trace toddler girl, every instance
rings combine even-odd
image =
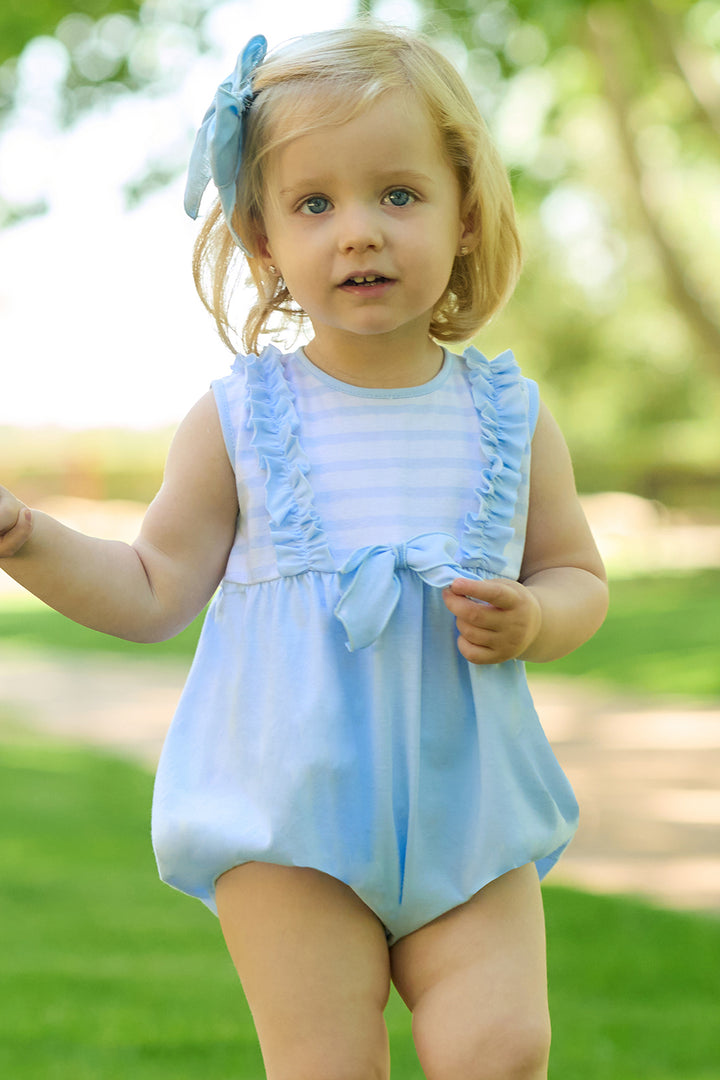
[[[535,717],[522,661],[549,661],[577,647],[600,626],[607,606],[604,571],[577,499],[568,452],[555,423],[508,351],[491,362],[473,347],[456,356],[440,343],[468,339],[502,306],[514,287],[520,255],[509,183],[468,91],[451,65],[425,41],[400,31],[363,25],[301,38],[265,59],[265,39],[253,37],[208,110],[193,151],[185,207],[194,217],[210,177],[220,193],[195,248],[198,289],[229,345],[228,297],[244,254],[258,295],[244,329],[245,352],[182,422],[169,455],[163,483],[133,546],[83,537],[0,489],[0,555],[4,569],[44,601],[86,626],[135,641],[155,641],[176,634],[213,598],[190,674],[158,768],[153,815],[154,844],[162,878],[216,910],[256,1022],[270,1080],[368,1080],[390,1075],[384,1011],[392,979],[411,1011],[417,1052],[428,1080],[546,1077],[549,1041],[541,880],[576,829],[577,803]],[[277,315],[312,326],[310,344],[287,354],[257,344]]]

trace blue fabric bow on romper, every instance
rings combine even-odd
[[[437,532],[418,535],[398,546],[371,546],[356,550],[340,569],[340,581],[342,592],[334,611],[347,633],[347,648],[351,651],[366,648],[378,638],[387,625],[397,605],[402,590],[397,574],[398,570],[412,570],[426,583],[437,588],[446,588],[458,577],[474,580],[482,580],[482,575],[475,570],[464,568],[456,562],[458,541],[448,533]]]
[[[248,42],[238,59],[233,73],[221,83],[198,131],[190,158],[184,201],[185,210],[191,218],[196,219],[204,192],[211,178],[217,188],[225,220],[234,240],[246,256],[251,257],[232,225],[232,216],[236,199],[236,187],[242,164],[243,138],[243,118],[254,99],[252,76],[266,55],[267,42],[264,36],[256,35]]]

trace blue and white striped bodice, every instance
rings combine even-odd
[[[237,535],[228,564],[225,580],[246,585],[312,569],[337,571],[356,550],[379,545],[398,545],[432,531],[457,539],[456,562],[485,576],[517,577],[521,566],[527,508],[530,441],[537,411],[536,384],[520,377],[510,352],[491,362],[472,349],[461,358],[447,352],[439,375],[422,386],[397,389],[373,389],[340,383],[311,364],[301,349],[285,357],[270,347],[260,357],[238,358],[231,375],[213,384],[229,454],[237,475],[240,514]],[[301,539],[281,535],[291,517],[300,523]]]

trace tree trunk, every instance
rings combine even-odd
[[[590,41],[603,71],[606,97],[615,119],[620,144],[632,182],[637,204],[656,252],[670,298],[682,313],[701,346],[705,361],[716,375],[720,357],[720,326],[698,297],[683,258],[664,232],[655,209],[647,195],[647,178],[640,159],[628,118],[633,100],[624,76],[624,69],[620,60],[622,39],[631,31],[628,23],[621,15],[618,6],[596,5],[587,13]]]

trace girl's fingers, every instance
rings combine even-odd
[[[456,623],[458,633],[472,645],[491,648],[497,636],[497,630],[487,627],[479,627],[457,620]]]
[[[518,600],[517,583],[503,581],[499,579],[491,579],[479,581],[459,578],[453,581],[449,588],[452,594],[456,596],[482,602],[503,610],[507,610],[515,606]]]
[[[444,592],[444,601],[449,611],[455,616],[459,650],[465,658],[476,664],[500,663],[521,655],[537,632],[539,607],[529,591],[519,583],[495,579],[478,582],[467,579],[457,579]]]
[[[456,616],[456,625],[458,632],[469,640],[479,643],[489,643],[497,634],[502,632],[504,628],[501,621],[501,617],[496,613],[489,612],[481,619],[468,619]]]
[[[32,530],[32,512],[24,507],[20,512],[15,525],[0,534],[0,558],[14,556],[30,537]]]
[[[462,624],[472,627],[498,630],[501,624],[506,610],[488,602],[479,602],[474,599],[469,599],[464,595],[457,595],[446,589],[444,596],[446,605],[450,611],[457,618],[458,626]]]
[[[489,646],[474,644],[462,636],[457,639],[457,644],[458,650],[463,657],[470,662],[476,665],[488,665],[502,662],[506,657],[498,654],[497,650]]]

